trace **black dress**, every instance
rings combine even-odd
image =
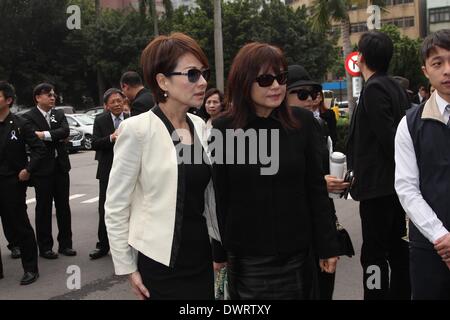
[[[179,299],[214,300],[214,278],[211,249],[205,217],[203,216],[204,206],[204,193],[211,177],[211,172],[209,167],[206,163],[196,164],[191,160],[190,164],[183,163],[186,177],[184,205],[180,249],[173,268],[168,267],[151,259],[140,253],[138,257],[138,267],[144,283],[150,294],[150,299]],[[183,150],[190,150],[193,155],[194,145],[184,145]]]

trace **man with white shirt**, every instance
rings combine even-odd
[[[98,237],[98,241],[95,249],[88,254],[92,260],[98,259],[108,254],[109,250],[109,243],[104,219],[105,213],[104,205],[105,203],[109,177],[113,161],[114,154],[113,150],[118,134],[118,128],[121,122],[130,116],[123,113],[123,104],[125,96],[119,89],[111,88],[104,93],[103,99],[105,108],[108,111],[95,117],[93,132],[93,148],[97,153],[96,158],[98,161],[98,165],[96,177],[99,181],[99,205],[98,210],[99,214]]]
[[[395,187],[402,205],[410,218],[410,268],[413,299],[450,299],[450,162],[450,29],[445,29],[436,32],[425,39],[422,46],[423,72],[430,82],[436,89],[427,102],[408,110],[407,114],[400,122],[395,140],[395,159],[396,163],[395,180]]]
[[[33,95],[36,106],[23,115],[34,131],[37,137],[43,141],[46,147],[46,155],[41,166],[37,169],[32,178],[36,193],[36,233],[40,256],[49,259],[58,259],[58,254],[53,251],[52,222],[52,209],[54,200],[56,211],[56,216],[59,232],[57,237],[59,245],[58,253],[68,256],[75,256],[76,252],[72,248],[71,213],[69,202],[70,179],[69,174],[71,167],[65,143],[70,131],[67,120],[63,111],[54,109],[56,96],[53,85],[46,83],[41,83],[34,88]]]

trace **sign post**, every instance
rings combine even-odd
[[[345,67],[348,74],[352,76],[352,85],[353,97],[357,98],[360,94],[362,87],[362,83],[361,72],[359,67],[357,63],[358,59],[359,52],[351,52],[346,58],[345,63]],[[349,99],[349,97],[346,98]]]

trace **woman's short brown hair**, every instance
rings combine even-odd
[[[141,65],[143,69],[144,80],[145,82],[152,92],[156,103],[165,102],[164,92],[159,86],[156,79],[156,75],[160,73],[165,74],[172,72],[177,66],[180,57],[188,53],[192,54],[202,63],[205,68],[209,67],[207,58],[203,51],[194,39],[182,33],[174,33],[168,36],[162,35],[157,37],[149,43],[142,53],[141,58]]]
[[[251,96],[251,89],[261,69],[265,72],[272,70],[276,73],[287,71],[287,62],[281,49],[266,43],[253,42],[242,47],[234,58],[228,77],[225,99],[225,108],[227,111],[227,115],[233,119],[233,126],[236,128],[242,128],[246,125],[248,117],[251,112],[255,113],[255,106]],[[279,108],[279,118],[284,128],[297,128],[298,125],[291,115],[286,103],[285,98]]]

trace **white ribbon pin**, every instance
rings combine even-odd
[[[50,121],[54,123],[58,123],[57,122],[54,115],[53,114],[50,118]]]
[[[18,138],[17,138],[15,130],[12,130],[11,133],[11,139],[9,140],[18,140]]]

